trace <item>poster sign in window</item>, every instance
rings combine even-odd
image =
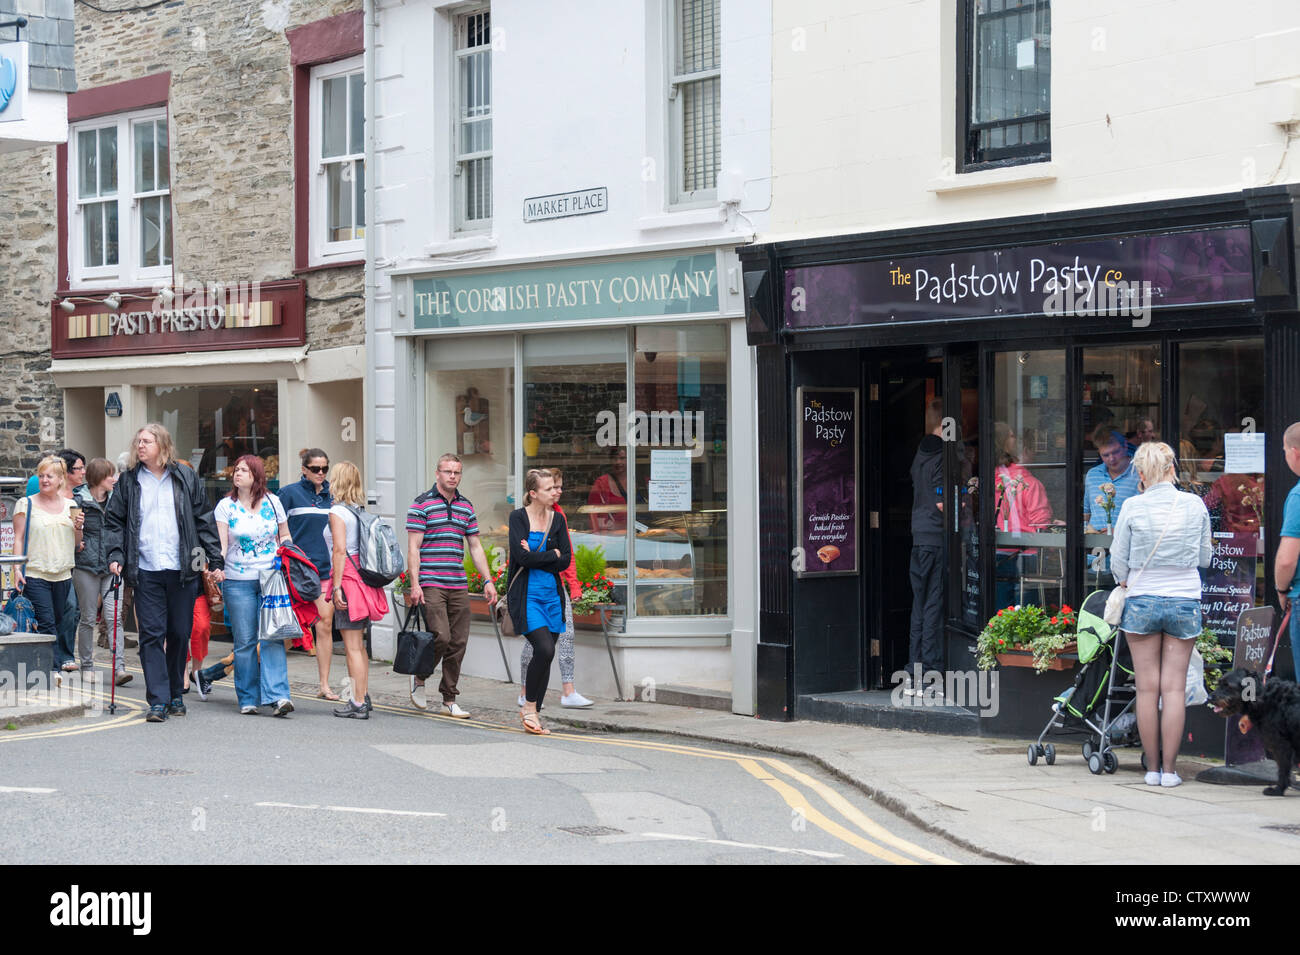
[[[797,501],[799,532],[795,568],[800,577],[858,574],[859,569],[857,549],[859,412],[859,388],[813,388],[799,387],[797,394]]]
[[[1257,539],[1254,533],[1233,533],[1219,532],[1214,535],[1210,567],[1201,570],[1202,586],[1201,606],[1203,627],[1211,629],[1223,646],[1232,646],[1237,632],[1239,615],[1254,606],[1257,575]]]
[[[1242,433],[1225,433],[1223,437],[1225,454],[1224,474],[1262,474],[1266,472],[1265,453],[1265,434],[1261,432],[1244,432]]]
[[[1242,667],[1262,675],[1273,645],[1273,631],[1275,612],[1272,607],[1253,607],[1241,612],[1235,623],[1234,632],[1235,641],[1233,667]],[[1240,715],[1227,717],[1224,761],[1229,765],[1238,765],[1256,762],[1265,758],[1265,750],[1258,730],[1252,727],[1243,734],[1240,727]]]
[[[648,485],[648,510],[653,511],[669,511],[688,512],[692,510],[691,481],[663,481],[649,480]]]

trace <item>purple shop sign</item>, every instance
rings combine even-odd
[[[1149,323],[1151,309],[1252,301],[1254,297],[1249,226],[1242,225],[1184,232],[1141,235],[1086,241],[786,269],[785,276],[784,324],[791,328],[880,325],[989,317],[1047,315],[1064,317],[1142,313]]]
[[[859,568],[857,554],[859,414],[859,388],[814,388],[800,387],[797,391],[798,434],[797,465],[798,550],[794,568],[800,577],[858,574]]]
[[[1220,533],[1215,534],[1210,568],[1201,569],[1202,587],[1201,603],[1203,626],[1211,630],[1223,646],[1232,646],[1239,626],[1239,615],[1255,606],[1255,594],[1257,582],[1257,557],[1258,539],[1255,533]]]

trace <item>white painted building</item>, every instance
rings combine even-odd
[[[769,227],[772,23],[767,0],[689,0],[386,4],[379,0],[367,27],[372,127],[369,307],[373,446],[366,474],[384,513],[402,523],[412,498],[431,487],[439,454],[452,450],[463,456],[462,492],[476,505],[484,542],[503,549],[506,517],[521,502],[523,477],[530,467],[560,467],[575,547],[601,548],[627,614],[613,651],[622,693],[684,684],[728,694],[737,712],[753,712],[757,615],[757,460],[753,358],[745,340],[744,293],[736,249]],[[578,632],[577,687],[612,696],[616,685],[600,631]],[[465,663],[467,674],[505,677],[492,627],[476,621]],[[376,628],[375,655],[389,655],[393,633]],[[507,641],[511,672],[518,679],[521,639]]]

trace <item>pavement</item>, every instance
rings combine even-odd
[[[1112,775],[1089,773],[1077,743],[1061,742],[1055,765],[1027,765],[1025,740],[962,737],[806,721],[774,722],[713,710],[653,703],[598,700],[587,710],[561,709],[557,692],[550,693],[542,717],[547,725],[611,733],[663,734],[692,740],[722,743],[808,759],[908,821],[994,861],[1031,864],[1126,863],[1212,865],[1227,863],[1294,864],[1300,856],[1300,790],[1281,798],[1262,796],[1263,785],[1216,785],[1195,781],[1197,773],[1216,765],[1208,760],[1179,759],[1184,785],[1170,789],[1145,786],[1137,750],[1119,750],[1119,770]],[[478,720],[518,724],[517,687],[492,679],[462,676],[458,702]],[[381,663],[371,663],[370,690],[374,702],[409,707],[408,679]],[[295,691],[313,693],[318,685],[316,659],[304,654],[289,654],[290,681]],[[338,692],[346,672],[343,657],[335,655],[331,668],[332,687]],[[382,716],[377,714],[368,727],[382,734]],[[430,680],[430,702],[437,705],[436,676]]]

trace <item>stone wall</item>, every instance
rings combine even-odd
[[[294,276],[293,131],[293,75],[285,29],[362,8],[361,0],[178,0],[142,11],[106,14],[80,4],[76,21],[76,75],[81,90],[170,71],[169,120],[175,273],[177,280],[232,283],[286,279]],[[63,433],[61,396],[49,378],[50,314],[57,265],[54,150],[0,155],[0,223],[17,222],[18,229],[0,229],[0,369],[7,386],[0,398],[0,471],[31,468],[40,450],[59,446]],[[358,266],[308,273],[307,338],[313,349],[364,343],[363,269]],[[29,406],[46,410],[55,421],[55,434],[42,441],[40,418]]]

